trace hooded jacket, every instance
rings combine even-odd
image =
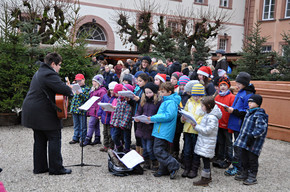
[[[254,109],[250,109],[248,110],[246,115],[239,135],[237,139],[233,145],[245,149],[259,156],[261,152],[264,143],[268,128],[268,115],[266,114],[264,109],[260,108],[256,108]],[[255,139],[253,144],[252,145],[248,147],[247,144],[248,137],[249,135],[253,135]]]
[[[90,98],[94,96],[100,97],[89,109],[87,113],[88,116],[91,116],[98,117],[97,112],[98,114],[99,107],[98,103],[107,92],[106,88],[102,86],[101,86],[95,90],[90,92]]]
[[[243,89],[240,90],[235,97],[235,98],[234,102],[232,106],[234,109],[233,113],[231,113],[229,119],[228,124],[228,128],[234,131],[238,131],[239,133],[244,118],[246,114],[246,110],[248,109],[248,100],[251,96],[253,94],[256,92],[253,84],[251,84],[249,85]]]
[[[101,120],[102,124],[110,124],[111,116],[112,112],[106,111],[104,111],[100,106],[98,112],[98,117],[102,116],[101,117]],[[109,97],[108,94],[106,94],[102,97],[101,102],[102,103],[109,103],[113,104],[111,103],[117,98],[113,96],[111,97]]]
[[[196,144],[194,152],[199,155],[203,157],[209,158],[213,158],[215,154],[215,148],[217,139],[218,125],[218,120],[222,117],[222,113],[216,104],[215,106],[210,113],[208,113],[202,118],[201,123],[196,125],[195,129],[198,133],[197,141]]]
[[[181,100],[181,97],[176,93],[174,93],[168,96],[163,96],[163,101],[158,110],[157,114],[153,116],[151,116],[151,120],[152,122],[153,120],[154,124],[152,135],[154,137],[166,140],[172,143],[174,138],[175,131],[177,118],[178,108],[178,106]]]

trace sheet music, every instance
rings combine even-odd
[[[141,163],[144,161],[143,157],[136,152],[135,150],[131,150],[131,151],[127,153],[121,158],[114,152],[115,154],[122,163],[128,168],[132,168]]]
[[[98,105],[103,108],[104,111],[114,112],[114,109],[111,103],[103,103],[99,102]]]
[[[187,122],[192,123],[198,124],[197,123],[192,113],[186,111],[182,109],[179,111],[182,115],[183,115]]]
[[[88,100],[81,106],[78,108],[81,110],[86,110],[86,111],[101,97],[94,96],[92,97]]]
[[[135,94],[131,91],[119,91],[118,93],[119,95],[124,97],[133,98]]]
[[[75,95],[76,91],[80,92],[78,93],[83,93],[83,92],[79,84],[77,82],[76,84],[72,84],[72,90]]]
[[[228,108],[230,107],[220,102],[216,101],[215,102],[215,103],[222,106],[223,107]]]
[[[144,115],[139,116],[133,117],[134,121],[136,119],[143,123],[155,123],[153,122],[148,120],[148,116]]]

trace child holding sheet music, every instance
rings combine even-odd
[[[229,89],[231,85],[230,80],[226,77],[220,77],[218,80],[217,84],[219,88],[219,90],[218,94],[215,98],[215,101],[220,102],[216,104],[220,109],[222,113],[222,117],[219,121],[219,125],[217,142],[217,146],[216,146],[218,150],[216,156],[217,156],[217,160],[213,161],[213,166],[221,168],[227,168],[230,166],[232,159],[233,154],[232,143],[232,135],[233,131],[229,129],[228,128],[228,122],[230,114],[225,109],[221,104],[224,104],[231,107],[234,101],[235,97]]]
[[[158,166],[158,162],[155,157],[153,151],[153,137],[151,136],[153,128],[153,123],[149,124],[140,122],[139,121],[140,120],[135,119],[135,122],[139,122],[137,126],[136,135],[137,137],[141,138],[142,143],[143,153],[142,155],[145,161],[144,166],[143,168],[157,170]],[[144,87],[145,94],[142,95],[140,104],[137,111],[135,115],[136,116],[142,115],[151,116],[156,114],[161,103],[158,99],[158,95],[157,94],[159,87],[153,83],[149,81]]]
[[[182,177],[195,178],[197,175],[198,169],[200,165],[200,160],[196,154],[194,152],[195,145],[198,137],[198,133],[193,128],[190,122],[186,120],[184,116],[181,117],[181,122],[185,123],[184,126],[183,130],[184,134],[184,162],[185,168],[183,174],[182,172]],[[185,106],[184,110],[189,112],[194,115],[195,120],[199,124],[201,121],[205,113],[202,111],[201,104],[201,100],[202,98],[205,94],[205,90],[203,85],[201,84],[194,84],[192,88],[191,94],[191,98],[189,98]]]
[[[79,85],[81,87],[82,93],[77,90],[74,94],[74,96],[71,101],[71,104],[70,111],[73,115],[74,133],[72,140],[68,143],[71,144],[75,144],[80,142],[80,145],[82,145],[84,141],[87,134],[87,124],[86,111],[82,110],[78,108],[85,103],[89,98],[89,93],[90,89],[89,86],[85,85],[85,78],[83,74],[78,74],[75,76],[75,80]]]
[[[107,91],[105,87],[103,86],[104,80],[103,76],[99,74],[95,76],[94,76],[92,80],[92,83],[93,85],[90,91],[90,98],[94,96],[100,97],[99,98],[89,109],[87,113],[88,116],[90,116],[89,125],[87,135],[84,143],[83,144],[84,146],[89,145],[101,144],[100,137],[100,128],[98,114],[97,115],[99,108],[98,103],[106,93]],[[95,132],[95,139],[92,143],[92,137]]]
[[[198,186],[208,186],[208,185],[211,181],[211,176],[210,159],[214,157],[215,153],[215,148],[217,136],[218,128],[218,121],[222,116],[221,110],[215,105],[215,101],[213,97],[212,96],[208,96],[203,98],[202,98],[201,102],[202,106],[202,110],[206,113],[200,123],[201,124],[196,124],[192,123],[193,128],[198,132],[198,137],[194,151],[198,158],[198,159],[202,158],[203,160],[204,167],[202,170],[201,174],[201,178],[199,181],[193,182],[193,185]]]
[[[113,129],[112,134],[112,138],[116,146],[116,150],[119,152],[130,152],[131,138],[132,116],[132,111],[133,101],[129,98],[121,96],[120,95],[117,99],[113,101],[112,105],[116,107],[111,120],[110,124]],[[114,93],[118,93],[118,91],[129,91],[127,90],[133,91],[133,86],[129,84],[117,84],[114,89]],[[124,151],[123,149],[123,144],[121,143],[121,139],[122,135],[124,137],[125,147]]]
[[[101,118],[101,121],[103,125],[103,138],[104,136],[103,142],[104,140],[103,145],[104,145],[101,149],[100,147],[100,151],[105,152],[107,152],[109,148],[112,149],[114,148],[114,143],[111,137],[110,121],[111,119],[111,111],[105,111],[101,106],[98,111],[98,117]],[[112,102],[116,99],[115,94],[113,91],[115,86],[118,83],[114,81],[110,83],[109,82],[108,88],[110,89],[106,92],[108,93],[104,95],[100,103],[108,103],[112,104]]]

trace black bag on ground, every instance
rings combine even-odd
[[[120,176],[137,175],[142,175],[143,173],[143,169],[139,164],[132,168],[128,168],[115,156],[118,155],[120,159],[121,158],[126,154],[122,152],[115,152],[115,154],[112,150],[108,150],[108,169],[110,173],[116,176]]]

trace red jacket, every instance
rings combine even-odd
[[[234,95],[230,92],[228,95],[224,96],[217,95],[215,98],[215,100],[228,106],[232,106],[233,103],[235,98],[235,95]],[[218,106],[222,112],[222,117],[219,121],[219,127],[221,128],[228,129],[228,122],[230,114],[231,113],[226,112],[224,108],[225,107],[223,107],[219,105]]]

